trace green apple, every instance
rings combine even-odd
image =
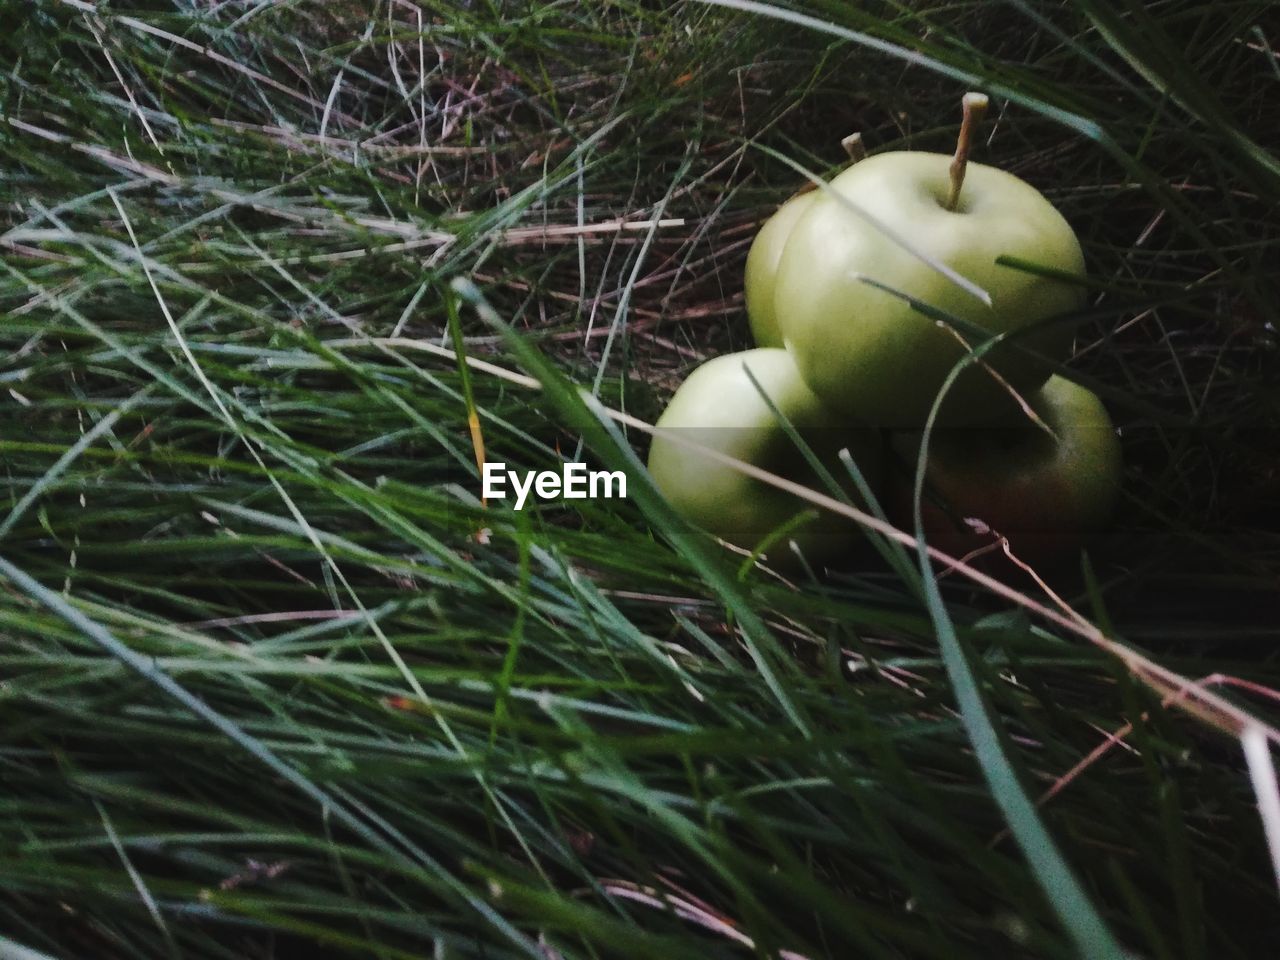
[[[774,288],[777,269],[784,247],[794,225],[818,194],[815,190],[796,195],[785,202],[762,226],[748,252],[744,276],[744,295],[749,324],[755,343],[759,347],[781,347],[783,343],[778,327],[774,307]]]
[[[849,474],[837,458],[839,450],[847,447],[869,484],[877,484],[881,473],[881,443],[877,432],[831,412],[804,384],[789,353],[779,348],[760,348],[713,358],[696,369],[677,391],[656,424],[647,465],[655,483],[682,516],[724,540],[749,549],[810,506],[805,501],[736,470],[698,448],[716,451],[825,492],[750,378],[747,370],[832,474],[843,483]],[[828,558],[855,541],[860,529],[852,522],[824,513],[789,535],[807,556],[817,559]]]
[[[998,257],[1009,255],[1072,275],[1085,274],[1081,247],[1066,220],[1036,189],[1012,174],[981,164],[960,163],[960,187],[952,170],[961,159],[927,152],[893,152],[866,158],[833,179],[824,194],[812,201],[794,224],[777,267],[774,304],[779,330],[810,388],[835,409],[887,427],[921,427],[943,381],[965,349],[952,333],[899,297],[862,281],[866,277],[996,334],[1037,328],[1018,338],[1019,343],[1056,360],[1066,354],[1070,334],[1061,326],[1035,327],[1042,321],[1077,310],[1084,304],[1082,286],[996,263]],[[942,412],[943,423],[986,424],[1004,404],[1007,391],[990,372],[974,364],[957,381]],[[1049,375],[1046,366],[1002,343],[984,358],[1019,393],[1036,389]],[[933,258],[988,292],[990,306],[916,254]],[[892,232],[896,239],[846,204],[851,203]]]
[[[1057,439],[1027,419],[1012,428],[939,428],[932,433],[926,466],[922,518],[927,542],[956,557],[993,542],[985,527],[1007,537],[1016,556],[1044,561],[1073,552],[1090,536],[1103,528],[1113,512],[1121,480],[1121,448],[1111,420],[1097,395],[1055,374],[1039,391],[1027,397],[1028,403]],[[897,477],[888,496],[891,519],[906,529],[914,529],[912,488],[921,432],[897,433],[891,440],[892,449],[905,463],[905,473]]]

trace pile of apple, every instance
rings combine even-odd
[[[927,452],[922,517],[927,542],[957,557],[1005,537],[1017,555],[1042,561],[1071,552],[1105,524],[1115,504],[1121,471],[1119,444],[1111,420],[1096,394],[1052,372],[1046,362],[1065,359],[1072,339],[1068,316],[1084,306],[1084,262],[1079,242],[1067,222],[1038,191],[1011,173],[968,161],[969,143],[987,98],[968,94],[956,153],[890,152],[860,160],[818,189],[792,197],[763,225],[747,257],[745,303],[757,348],[711,359],[688,376],[657,423],[648,465],[656,484],[684,517],[730,543],[753,549],[790,541],[812,560],[832,559],[859,537],[858,527],[829,513],[813,513],[802,500],[726,464],[722,454],[821,491],[824,472],[864,506],[867,492],[879,499],[896,525],[913,529],[914,474],[924,426],[941,394]],[[811,450],[807,457],[784,426],[783,418]]]

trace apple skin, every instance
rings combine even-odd
[[[779,348],[759,348],[713,358],[696,369],[676,392],[657,423],[647,463],[654,482],[680,514],[694,524],[737,546],[752,549],[767,535],[809,506],[805,501],[742,473],[675,439],[680,437],[825,492],[745,372],[747,366],[768,396],[793,425],[834,477],[852,493],[854,487],[837,455],[846,446],[873,489],[880,483],[883,444],[878,432],[833,413],[804,384],[789,353]],[[832,557],[858,540],[861,529],[853,522],[825,512],[789,535],[807,557],[816,560]],[[789,551],[774,545],[769,552],[787,562]]]
[[[969,162],[956,211],[945,210],[951,156],[921,152],[892,152],[866,158],[833,179],[829,187],[894,230],[914,248],[942,262],[985,289],[993,300],[990,308],[825,192],[808,206],[792,228],[777,269],[774,306],[785,345],[794,353],[805,381],[829,406],[884,427],[920,427],[949,370],[965,351],[952,334],[899,298],[858,280],[864,275],[996,334],[1019,330],[1083,306],[1083,287],[995,263],[1004,253],[1075,275],[1084,275],[1083,251],[1068,223],[1036,189],[1010,173]],[[948,396],[941,423],[968,425],[989,423],[1003,405],[1004,390],[989,373],[976,366],[966,369]],[[1019,392],[1033,391],[1047,379],[1047,367],[1002,345],[984,357]],[[1071,334],[1059,324],[1018,337],[1020,343],[1056,360],[1065,357]]]
[[[1057,442],[1028,420],[1014,427],[934,429],[930,442],[922,504],[923,526],[927,543],[957,557],[993,542],[993,536],[975,531],[962,521],[974,517],[1008,539],[1015,555],[1029,561],[1048,562],[1074,554],[1091,536],[1103,529],[1114,510],[1120,487],[1122,468],[1121,448],[1111,419],[1099,398],[1089,390],[1055,375],[1036,393],[1026,397],[1029,404],[1059,438]],[[912,483],[922,432],[914,431],[895,434],[890,441],[894,453],[905,463],[906,471],[895,478],[887,497],[890,517],[900,527],[913,531]]]
[[[795,224],[818,195],[815,190],[792,197],[780,206],[760,229],[748,252],[744,275],[744,299],[750,327],[756,347],[782,347],[783,339],[778,327],[774,305],[774,291],[777,269],[785,245]]]

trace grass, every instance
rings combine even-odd
[[[1277,934],[1275,878],[1240,734],[1276,720],[1280,498],[1275,451],[1280,225],[1280,44],[1270,3],[802,3],[134,4],[45,0],[0,6],[0,493],[0,957],[791,957],[1266,957]],[[857,129],[871,149],[949,149],[968,87],[994,95],[988,136],[975,152],[1042,188],[1081,234],[1094,287],[1068,371],[1103,394],[1121,427],[1127,463],[1122,515],[1084,561],[1041,584],[1011,565],[993,582],[882,546],[838,570],[780,578],[684,528],[635,468],[662,400],[701,359],[747,345],[740,267],[757,224],[802,182],[794,165],[827,175],[841,165],[840,137]],[[549,504],[519,513],[479,501],[470,412],[491,459],[537,469],[574,454],[633,470],[630,499]]]

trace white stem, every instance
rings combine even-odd
[[[862,141],[862,135],[859,131],[850,134],[841,140],[841,145],[849,157],[852,162],[857,163],[866,157],[867,151],[865,146]]]
[[[958,205],[959,197],[964,180],[973,133],[985,114],[989,104],[987,95],[975,92],[965,93],[962,102],[963,115],[955,153],[950,168],[951,185],[945,208],[950,211],[954,211]]]

